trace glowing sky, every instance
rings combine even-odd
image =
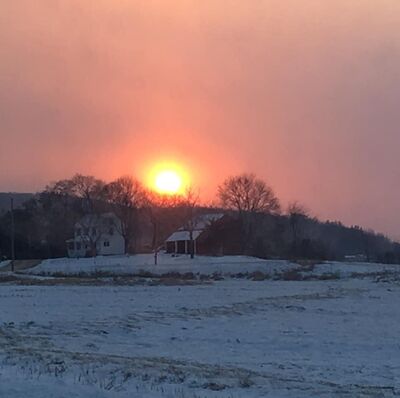
[[[110,179],[121,174],[132,173],[142,178],[156,161],[172,161],[184,164],[205,197],[210,198],[218,183],[228,175],[244,171],[255,172],[270,182],[283,202],[298,199],[319,216],[372,227],[400,238],[400,172],[399,163],[400,137],[400,2],[396,0],[202,0],[92,0],[2,0],[0,19],[0,191],[27,191],[40,189],[49,181],[79,172]]]

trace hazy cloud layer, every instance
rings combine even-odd
[[[224,176],[244,170],[254,171],[269,180],[283,201],[300,200],[322,218],[332,218],[376,228],[399,238],[399,186],[400,110],[400,3],[396,0],[303,0],[206,1],[50,0],[14,0],[3,2],[0,18],[0,190],[38,190],[49,180],[65,177],[77,171],[96,174],[107,179],[130,172],[143,176],[148,166],[159,159],[174,158],[188,166],[205,195],[209,197]]]

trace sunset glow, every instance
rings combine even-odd
[[[400,0],[36,0],[0,0],[0,398],[134,398],[215,398],[400,397],[399,323],[400,319]]]
[[[178,173],[172,170],[166,170],[161,172],[156,176],[155,185],[156,190],[160,193],[167,194],[178,194],[182,186],[182,180]]]
[[[155,165],[150,171],[148,179],[148,187],[161,194],[172,195],[179,195],[183,194],[185,190],[189,183],[189,179],[188,174],[181,165],[171,162],[163,162]]]
[[[398,149],[400,145],[398,101],[400,97],[398,78],[400,59],[399,43],[400,2],[395,0],[278,1],[268,0],[245,2],[201,1],[100,1],[62,0],[55,2],[3,1],[0,19],[0,74],[2,78],[0,93],[1,114],[0,135],[0,191],[38,192],[51,181],[68,178],[78,171],[111,181],[122,175],[131,174],[151,190],[156,190],[153,166],[168,160],[181,166],[167,164],[160,169],[176,171],[182,180],[180,192],[192,184],[199,188],[202,200],[213,203],[218,185],[228,176],[252,171],[273,186],[285,206],[291,201],[300,201],[320,217],[373,228],[400,239],[398,203],[400,195]]]

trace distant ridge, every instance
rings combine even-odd
[[[12,196],[14,199],[14,207],[16,208],[21,207],[23,203],[34,197],[34,194],[30,193],[20,193],[4,192],[0,192],[0,214],[7,212],[10,208],[10,200]]]

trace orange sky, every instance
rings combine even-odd
[[[0,191],[25,191],[41,189],[48,181],[69,176],[78,171],[109,179],[130,172],[142,178],[156,162],[172,160],[184,164],[206,199],[211,198],[217,186],[226,176],[244,171],[255,172],[270,182],[283,202],[299,199],[318,216],[372,227],[400,238],[398,209],[400,195],[398,150],[400,143],[398,103],[400,99],[400,2],[396,0],[285,0],[130,1],[126,0],[16,0],[3,3],[0,18]]]

